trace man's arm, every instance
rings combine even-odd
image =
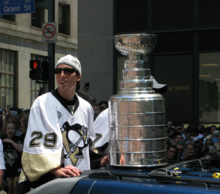
[[[0,187],[1,189],[3,178],[4,170],[0,169]]]
[[[4,174],[5,164],[3,152],[3,145],[1,139],[0,140],[0,188],[2,186],[3,174]]]

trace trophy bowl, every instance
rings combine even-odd
[[[142,33],[144,34],[129,34],[115,35],[114,37],[114,41],[116,49],[123,55],[129,56],[129,58],[136,58],[137,56],[146,55],[148,54],[154,49],[157,42],[157,38],[158,36],[154,34],[146,34]]]

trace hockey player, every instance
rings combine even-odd
[[[57,177],[66,177],[79,176],[83,170],[90,170],[90,154],[89,145],[91,141],[95,139],[93,124],[93,110],[90,104],[77,95],[75,92],[79,85],[81,77],[81,65],[77,58],[70,55],[68,55],[59,59],[56,65],[55,71],[58,88],[54,91],[45,94],[37,98],[33,104],[30,112],[28,128],[24,144],[24,148],[22,158],[22,164],[24,173],[31,183],[38,182],[35,186],[42,184],[53,175]],[[104,158],[104,163],[109,159]],[[100,167],[103,163],[103,159],[100,164]]]

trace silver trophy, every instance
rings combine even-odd
[[[141,60],[142,56],[149,54],[155,47],[157,40],[157,35],[151,34],[126,34],[122,35],[118,35],[114,36],[115,48],[123,55],[127,55],[130,59],[124,61],[123,78],[120,84],[120,91],[109,99],[109,112],[110,134],[110,166],[137,167],[149,167],[166,165],[166,142],[165,119],[165,102],[163,97],[152,89],[153,85],[153,82],[150,78],[150,70],[148,67],[148,62],[145,60]]]

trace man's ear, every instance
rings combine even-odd
[[[81,75],[79,75],[77,81],[80,81],[81,79]]]

